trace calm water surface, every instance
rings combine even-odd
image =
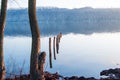
[[[57,57],[57,61],[53,60],[53,67],[51,70],[49,67],[48,55],[49,57],[48,49],[49,51],[48,45],[48,41],[49,37],[54,37],[52,36],[42,37],[41,40],[41,51],[46,51],[47,53],[47,59],[45,67],[45,71],[46,70],[50,72],[58,72],[64,76],[71,76],[73,75],[91,77],[89,76],[100,77],[99,75],[100,71],[104,70],[105,69],[120,67],[120,33],[95,33],[90,35],[74,34],[70,33],[72,34],[63,35],[62,39],[61,39],[59,55],[58,53]],[[4,41],[4,45],[5,61],[7,72],[12,72],[16,74],[19,74],[20,71],[19,71],[22,67],[23,73],[29,73],[30,58],[31,46],[31,37],[22,37],[16,36],[18,37],[5,37]]]

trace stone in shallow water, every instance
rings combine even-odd
[[[116,79],[120,80],[120,68],[114,68],[116,69],[112,69],[104,70],[101,72],[100,73],[101,76],[105,75],[106,77],[107,75],[109,79]]]

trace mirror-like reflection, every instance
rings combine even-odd
[[[37,18],[39,22],[40,27],[42,36],[41,39],[41,51],[45,51],[47,54],[47,61],[45,66],[45,70],[47,71],[54,72],[59,72],[61,75],[66,76],[71,76],[75,75],[89,77],[93,76],[95,77],[99,77],[99,73],[103,70],[110,68],[113,68],[120,67],[120,57],[119,59],[120,53],[120,48],[119,50],[120,44],[120,9],[95,9],[87,7],[86,8],[76,9],[70,9],[48,8],[41,8],[37,9]],[[19,10],[8,10],[7,16],[7,20],[5,30],[4,50],[5,54],[5,61],[7,72],[8,77],[9,73],[20,74],[20,70],[21,72],[26,74],[29,73],[30,58],[31,48],[31,39],[30,35],[31,35],[29,24],[28,15],[27,9],[23,9]],[[50,37],[59,33],[62,32],[63,36],[60,43],[60,48],[59,53],[61,53],[56,56],[57,57],[57,61],[53,60],[53,69],[50,69],[49,66],[48,55],[49,47],[48,49],[49,43],[49,37]],[[90,35],[85,35],[88,34]]]
[[[120,57],[120,48],[119,50],[120,44],[120,33],[95,33],[91,35],[74,34],[70,33],[72,34],[63,35],[62,39],[61,40],[59,54],[55,57],[57,57],[57,61],[53,60],[53,69],[50,69],[49,66],[48,55],[49,47],[48,49],[49,38],[50,36],[41,38],[41,51],[46,51],[47,55],[47,58],[45,70],[52,72],[58,72],[63,75],[66,76],[70,76],[74,75],[90,77],[90,76],[99,77],[99,72],[105,69],[111,68],[120,67]],[[19,70],[20,70],[24,62],[26,62],[25,63],[22,69],[23,69],[23,73],[29,73],[29,63],[30,59],[31,43],[31,37],[21,37],[17,36],[19,37],[5,37],[4,52],[5,50],[5,62],[7,66],[7,72],[13,72],[19,74]],[[15,66],[16,65],[18,66]]]
[[[104,32],[119,32],[120,30],[120,9],[95,9],[89,8],[71,9],[66,9],[52,8],[46,9],[48,8],[39,8],[41,9],[37,9],[37,19],[38,19],[41,31],[41,33],[43,36],[54,35],[59,34],[57,33],[62,32],[64,34],[74,33],[83,34],[101,33]],[[8,36],[16,36],[20,35],[25,36],[29,36],[31,35],[30,31],[28,15],[27,9],[22,9],[24,10],[8,10],[7,16],[7,20],[5,30],[5,35]]]

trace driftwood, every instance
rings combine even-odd
[[[45,80],[44,73],[44,67],[46,58],[46,54],[47,53],[43,52],[39,55],[38,61],[38,65],[39,73],[39,80]]]
[[[56,51],[55,47],[55,43],[56,37],[54,37],[53,42],[53,46],[54,56],[54,60],[56,60],[56,52],[55,49]]]
[[[51,43],[51,38],[49,38],[49,56],[50,68],[52,68],[52,56]]]

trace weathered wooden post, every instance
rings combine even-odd
[[[28,5],[28,10],[29,18],[30,26],[32,37],[32,46],[31,51],[30,66],[30,80],[44,80],[44,79],[43,75],[44,76],[43,72],[44,68],[43,70],[44,67],[44,64],[42,62],[45,57],[44,58],[45,54],[46,53],[41,54],[40,47],[40,32],[37,19],[36,14],[36,0],[29,0]],[[41,55],[43,57],[41,58],[39,59],[41,60],[38,59]],[[39,63],[40,62],[42,63]]]
[[[59,53],[59,46],[60,40],[62,36],[62,33],[60,33],[57,35],[56,42],[56,52]]]
[[[58,41],[59,44],[62,36],[62,33],[60,33],[57,35]]]
[[[46,54],[47,53],[43,52],[39,55],[38,61],[38,65],[39,73],[39,80],[45,80],[44,73],[44,67],[46,58]]]
[[[59,49],[58,37],[56,39],[56,50],[57,54],[60,52],[58,51]]]
[[[0,80],[4,80],[5,76],[5,70],[4,57],[3,45],[4,37],[4,31],[6,19],[7,3],[9,1],[5,0],[1,0],[1,4],[0,17]]]
[[[56,54],[55,47],[55,43],[56,37],[54,37],[53,42],[53,46],[54,56],[54,60],[56,60]]]
[[[52,56],[51,43],[51,38],[49,38],[49,58],[50,68],[52,68]]]

